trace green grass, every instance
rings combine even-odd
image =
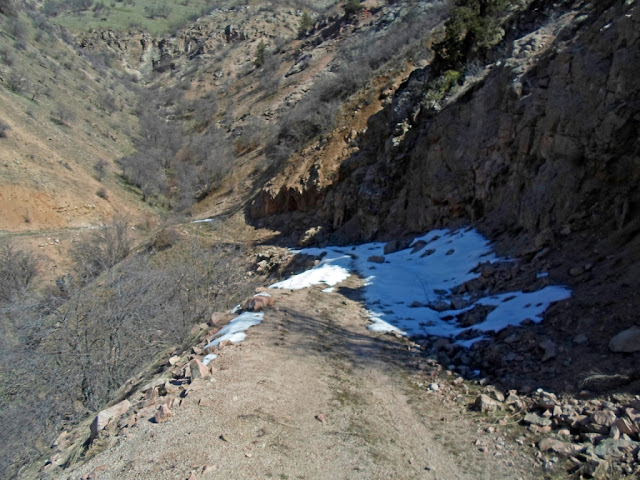
[[[169,1],[165,2],[171,7],[171,12],[167,18],[148,18],[145,14],[145,8],[164,3],[158,0],[136,0],[134,5],[117,2],[113,8],[110,1],[105,2],[108,8],[108,16],[101,12],[97,16],[90,10],[76,14],[68,11],[50,19],[54,23],[64,27],[73,32],[87,32],[93,30],[106,30],[125,31],[141,29],[155,35],[170,33],[198,17],[209,12],[214,8],[225,2],[217,2],[210,0],[189,0],[187,6],[181,1]]]

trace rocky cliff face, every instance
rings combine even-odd
[[[635,1],[626,1],[603,11],[570,13],[514,42],[512,56],[506,63],[494,65],[485,78],[466,90],[440,112],[425,108],[398,133],[398,121],[407,111],[407,93],[401,90],[392,104],[370,120],[360,153],[342,165],[339,179],[325,198],[323,208],[334,228],[352,239],[368,239],[382,231],[420,231],[461,219],[489,219],[500,232],[509,229],[550,237],[584,229],[622,229],[632,221],[638,204],[640,77],[640,19]],[[411,90],[416,78],[428,76],[428,70],[416,72],[405,88]],[[398,142],[397,134],[405,136]]]

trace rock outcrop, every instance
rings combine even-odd
[[[335,229],[348,236],[355,232],[365,240],[382,231],[421,231],[462,219],[490,218],[498,229],[523,230],[535,235],[547,230],[552,235],[598,226],[613,230],[624,228],[630,221],[638,196],[636,187],[640,172],[638,161],[639,138],[637,113],[640,93],[639,60],[640,27],[635,2],[617,3],[606,11],[578,12],[555,26],[562,29],[554,39],[552,29],[536,31],[538,50],[520,48],[533,40],[527,37],[515,42],[513,56],[505,63],[496,62],[487,75],[440,111],[411,103],[412,96],[401,90],[394,101],[371,120],[359,153],[341,165],[339,180],[325,197],[323,207]],[[415,92],[417,79],[428,78],[428,70],[416,71],[404,88]],[[409,125],[397,133],[398,119],[405,114]]]

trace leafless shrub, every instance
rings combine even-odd
[[[69,124],[75,120],[75,113],[63,105],[57,105],[51,112],[51,117],[54,122],[60,125],[69,126]]]
[[[22,250],[18,249],[9,241],[4,240],[0,242],[0,302],[7,302],[12,301],[15,297],[23,294],[27,291],[34,279],[38,270],[38,263],[34,256]]]
[[[116,217],[111,223],[103,225],[84,240],[78,243],[71,253],[78,276],[85,282],[97,276],[103,271],[112,267],[122,260],[129,254],[132,244],[128,220],[123,217]]]
[[[28,84],[27,78],[19,71],[14,69],[9,75],[6,80],[6,83],[10,90],[16,93],[20,93],[25,90]]]
[[[102,181],[107,171],[109,164],[106,160],[101,158],[96,161],[93,166],[94,178],[99,181]]]
[[[11,130],[11,128],[4,120],[0,120],[0,138],[4,138],[7,136],[7,132]]]

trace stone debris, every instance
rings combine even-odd
[[[161,405],[156,411],[154,417],[155,423],[161,423],[166,422],[169,418],[173,416],[173,412],[171,411],[167,405]]]
[[[131,403],[127,400],[123,400],[117,404],[100,412],[95,418],[90,427],[91,433],[91,439],[96,438],[102,430],[114,420],[125,414],[131,406]]]
[[[478,410],[484,413],[494,412],[502,408],[502,403],[492,398],[485,394],[481,394],[475,399],[474,405]]]

